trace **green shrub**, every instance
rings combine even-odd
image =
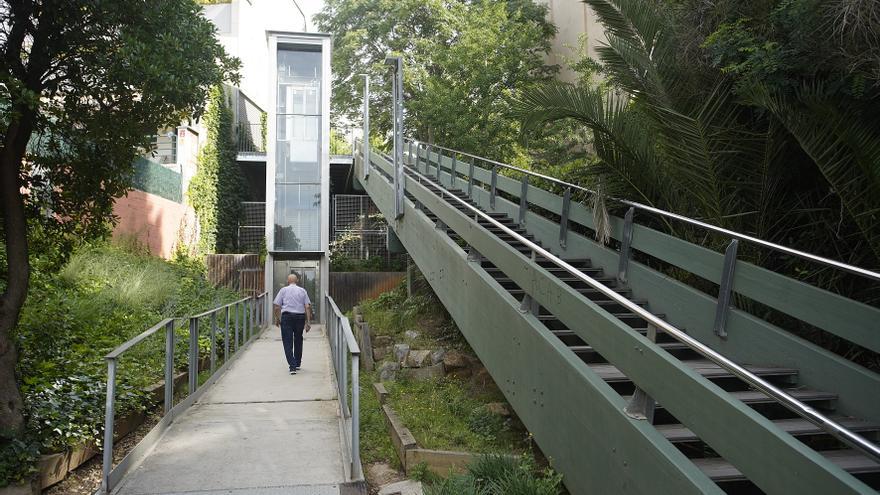
[[[426,495],[556,495],[562,492],[562,476],[550,470],[539,471],[531,455],[524,455],[517,459],[498,455],[487,455],[480,457],[469,466],[466,473],[453,475],[424,487]]]

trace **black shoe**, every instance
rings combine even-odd
[[[296,368],[291,367],[289,372],[291,375],[295,375],[297,372]]]

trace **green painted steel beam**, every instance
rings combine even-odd
[[[716,450],[733,463],[763,489],[769,492],[798,491],[806,493],[869,493],[868,487],[774,425],[768,420],[695,372],[541,268],[528,262],[526,258],[417,183],[408,179],[407,190],[453,230],[490,259],[519,285],[528,291],[579,335],[654,397]],[[466,292],[477,289],[447,272],[452,270],[447,259],[440,267],[435,288],[440,292]],[[423,231],[411,237],[405,230],[407,219],[422,215],[411,209],[412,214],[395,227],[405,245],[418,251],[421,245],[439,245],[439,242],[423,242],[431,235]],[[480,348],[491,355],[509,350],[503,339],[492,339],[496,347]],[[368,192],[376,199],[381,193],[376,181],[367,185]],[[456,320],[468,338],[467,323]],[[387,168],[388,164],[379,159],[373,165]],[[688,461],[681,461],[676,465],[681,469],[685,465],[694,466]],[[417,265],[428,260],[420,256],[414,256]],[[455,306],[446,305],[455,318]],[[488,331],[483,314],[482,332]],[[464,301],[474,301],[473,294],[468,294]],[[421,217],[423,227],[428,226],[427,218]]]

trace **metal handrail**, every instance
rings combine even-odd
[[[349,320],[339,309],[337,305],[326,291],[324,295],[327,303],[327,316],[326,320],[331,351],[331,357],[337,384],[337,391],[343,418],[350,417],[351,421],[351,435],[349,443],[351,454],[351,462],[350,471],[352,480],[360,480],[363,476],[359,450],[360,408],[360,395],[359,366],[360,348],[352,331]],[[351,407],[348,403],[348,376],[347,369],[349,355],[351,359]]]
[[[420,182],[427,181],[453,200],[526,246],[536,255],[542,256],[578,279],[643,319],[658,330],[662,330],[691,349],[775,400],[796,414],[816,425],[837,439],[876,460],[880,461],[880,447],[831,419],[777,387],[722,355],[686,333],[614,291],[520,234],[480,210],[416,170],[409,167],[413,174],[418,176]]]
[[[801,258],[828,266],[876,281],[880,281],[880,273],[870,270],[777,244],[731,230],[720,227],[698,220],[641,203],[624,199],[606,196],[608,199],[624,205],[685,223],[738,240],[751,243],[762,247]],[[404,139],[416,145],[427,146],[466,156],[486,163],[522,173],[554,183],[558,185],[596,195],[596,191],[546,175],[465,152],[433,144],[429,144],[412,139]]]
[[[229,363],[230,345],[229,333],[230,323],[234,323],[235,340],[233,345],[236,353],[239,349],[239,330],[243,335],[244,345],[251,340],[255,334],[254,330],[263,327],[266,321],[267,299],[268,291],[263,293],[228,303],[190,317],[168,318],[164,319],[149,329],[119,345],[105,356],[108,368],[108,375],[106,393],[102,478],[101,488],[105,494],[111,493],[115,483],[112,478],[119,478],[114,472],[112,455],[114,443],[116,375],[118,361],[125,353],[155,334],[161,329],[165,328],[164,413],[163,417],[173,409],[174,380],[175,320],[189,320],[188,387],[188,396],[192,396],[198,387],[199,357],[198,341],[200,318],[211,316],[210,336],[211,340],[210,371],[214,374],[217,351],[216,347],[217,315],[225,311],[224,338],[224,363]],[[235,307],[234,320],[230,320],[230,310]]]

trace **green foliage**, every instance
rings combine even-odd
[[[360,387],[361,391],[360,400],[360,441],[362,462],[366,464],[377,462],[387,462],[396,467],[400,467],[400,463],[390,439],[382,410],[377,397],[372,388],[373,384],[379,381],[377,372],[361,372],[360,377]]]
[[[562,492],[562,476],[549,469],[540,472],[531,456],[524,454],[518,459],[497,455],[482,456],[469,466],[467,473],[451,476],[427,486],[425,490],[426,495],[556,495]]]
[[[200,229],[200,235],[198,249],[201,254],[233,252],[237,249],[237,229],[243,214],[242,202],[247,199],[247,183],[236,161],[236,146],[232,136],[232,112],[227,100],[224,90],[221,86],[214,86],[209,93],[209,99],[204,121],[207,132],[207,140],[198,155],[198,170],[190,183],[187,195],[198,217]]]
[[[526,134],[545,132],[547,123],[576,122],[591,132],[595,159],[573,175],[583,186],[601,188],[605,194],[635,200],[779,243],[862,266],[877,266],[880,261],[880,130],[870,116],[880,114],[880,83],[872,64],[854,53],[879,53],[880,41],[867,34],[880,25],[880,7],[861,2],[848,11],[842,2],[799,0],[703,2],[699,0],[587,0],[605,27],[609,40],[597,50],[607,85],[552,85],[523,92],[514,103]],[[877,300],[880,293],[862,280],[746,247],[740,257],[864,300]],[[719,250],[728,240],[676,224],[642,218],[654,226]],[[863,34],[859,38],[838,28],[844,21]],[[583,65],[589,71],[598,70],[593,63]]]
[[[103,356],[117,346],[167,317],[193,314],[239,298],[228,290],[213,288],[205,279],[203,266],[190,260],[172,262],[106,245],[95,245],[78,249],[58,274],[37,270],[33,273],[31,294],[23,310],[15,336],[21,352],[18,369],[27,412],[27,441],[20,439],[4,447],[0,459],[0,479],[20,479],[32,470],[35,451],[29,446],[34,442],[43,453],[59,451],[88,440],[100,441],[106,388],[106,367]],[[149,403],[143,388],[162,380],[164,367],[164,339],[161,333],[129,351],[120,363],[117,390],[117,414],[121,416],[131,411],[143,410]],[[186,329],[180,328],[175,361],[182,366],[185,358]]]
[[[43,1],[38,8],[28,7],[32,1],[18,2],[16,8],[0,7],[0,28],[3,52],[23,64],[5,65],[0,76],[0,134],[6,142],[13,123],[33,118],[35,123],[25,159],[11,165],[19,166],[28,217],[53,230],[58,239],[105,236],[112,217],[112,202],[132,186],[135,158],[148,148],[155,131],[201,113],[209,86],[236,79],[240,61],[227,55],[214,35],[215,26],[201,15],[201,8],[190,0],[158,0],[147,2],[110,0],[98,2]]]
[[[487,2],[424,0],[329,0],[316,20],[320,29],[334,36],[333,70],[334,78],[333,111],[356,121],[362,104],[362,78],[352,75],[366,72],[376,78],[385,77],[389,68],[382,61],[391,52],[404,56],[404,94],[407,109],[405,127],[418,139],[498,158],[511,159],[517,156],[516,137],[519,130],[517,122],[510,118],[506,97],[512,92],[549,79],[557,69],[543,64],[555,29],[545,18],[547,9],[532,0],[511,0]],[[390,89],[385,85],[373,85],[371,127],[378,136],[386,137],[390,129]]]

